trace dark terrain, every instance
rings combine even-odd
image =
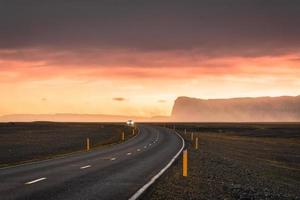
[[[188,177],[186,178],[182,177],[182,158],[166,172],[144,196],[143,199],[252,199],[300,199],[300,124],[176,124],[176,128],[185,137],[187,144],[189,156]],[[190,134],[193,131],[199,138],[199,149],[195,150]],[[184,129],[187,129],[187,134],[184,134]],[[173,124],[168,126],[173,129]]]
[[[85,150],[86,146],[86,138],[89,136],[92,148],[99,147],[116,143],[121,142],[121,135],[122,131],[125,131],[125,137],[128,138],[132,136],[132,132],[131,128],[121,124],[103,123],[65,123],[43,122],[33,122],[31,123],[0,123],[0,167],[31,161],[49,158],[59,155],[79,151]]]

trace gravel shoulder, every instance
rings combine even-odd
[[[200,144],[198,150],[195,150],[194,144],[190,139],[190,132],[184,135],[183,127],[179,127],[187,142],[189,160],[188,177],[182,177],[182,159],[178,160],[155,184],[141,199],[300,199],[300,148],[299,131],[284,129],[285,134],[279,133],[279,127],[275,128],[271,126],[266,127],[261,125],[250,132],[248,128],[237,131],[233,129],[227,130],[218,127],[218,131],[214,130],[209,131],[205,130],[199,131],[199,127],[195,128],[194,136],[198,136]]]

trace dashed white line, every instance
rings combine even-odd
[[[131,155],[133,153],[128,152],[127,155]]]
[[[91,165],[87,165],[85,166],[79,168],[81,169],[85,169],[91,167]]]
[[[42,181],[48,178],[44,177],[43,177],[29,182],[24,183],[27,185],[32,184],[37,182]]]
[[[147,148],[147,146],[144,146],[144,148]]]
[[[109,159],[113,161],[113,160],[117,160],[116,159],[114,156],[113,158]]]
[[[140,149],[137,149],[137,151],[140,151]]]

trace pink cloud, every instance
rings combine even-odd
[[[96,80],[100,78],[109,79],[154,79],[169,80],[199,78],[206,76],[271,76],[280,77],[284,76],[288,77],[300,74],[299,65],[300,63],[298,54],[287,54],[279,56],[245,57],[205,57],[200,54],[197,54],[197,50],[185,51],[140,52],[133,50],[92,50],[79,52],[68,52],[64,51],[58,52],[51,50],[46,50],[31,49],[27,50],[20,50],[0,51],[0,70],[1,68],[0,77],[1,82],[35,80],[42,80],[58,78],[90,80]]]

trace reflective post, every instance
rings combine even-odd
[[[125,134],[123,130],[121,138],[123,142],[125,139]]]
[[[188,168],[187,170],[188,166],[188,157],[187,150],[184,150],[183,153],[183,176],[186,177],[187,177],[188,171],[187,172]]]
[[[88,137],[86,140],[86,150],[89,151],[90,149],[90,141]]]

